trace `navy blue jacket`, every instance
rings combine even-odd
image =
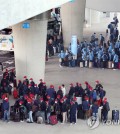
[[[89,102],[87,101],[83,101],[82,106],[83,106],[83,110],[89,110],[90,106]]]
[[[9,102],[6,102],[4,99],[3,104],[2,106],[4,111],[6,110],[9,111]]]

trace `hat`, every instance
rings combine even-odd
[[[107,98],[104,98],[103,102],[105,102],[103,103],[107,102]]]
[[[3,99],[7,102],[8,102],[8,98],[6,97]]]
[[[38,80],[42,82],[43,80],[42,79]]]
[[[77,85],[80,83],[76,82],[76,86]]]
[[[21,101],[20,100],[19,105],[22,105],[23,103],[23,101]]]
[[[85,81],[85,84],[88,85],[88,83],[89,82]]]
[[[47,99],[50,99],[50,97],[51,96],[47,95]]]
[[[21,81],[22,80],[18,80],[19,84]]]
[[[24,76],[25,80],[27,77],[28,76]]]
[[[33,85],[36,87],[37,87],[37,84]]]
[[[29,84],[28,87],[31,87],[31,84]]]
[[[40,101],[43,101],[43,98],[40,98]]]
[[[31,82],[33,79],[34,78],[30,78]]]
[[[54,86],[52,85],[50,85],[50,88],[54,88]]]
[[[61,89],[61,86],[59,86],[59,89]]]
[[[98,80],[95,81],[98,85],[99,81]]]
[[[72,86],[73,86],[73,83],[69,84]]]
[[[79,82],[79,86],[82,86],[81,82],[80,84]]]
[[[77,98],[75,97],[72,99],[75,101],[77,101]]]
[[[27,98],[27,102],[30,103],[33,101],[29,98]]]
[[[85,100],[89,100],[89,96],[88,98],[86,95]]]
[[[28,99],[28,96],[26,95],[24,95],[24,99]]]
[[[30,98],[34,98],[35,97],[34,94],[30,94],[29,96]]]
[[[57,95],[57,97],[59,100],[61,96],[59,95]]]
[[[2,97],[2,99],[5,99],[6,98],[6,94],[3,94]]]
[[[60,102],[63,103],[64,101],[64,99],[61,99]]]

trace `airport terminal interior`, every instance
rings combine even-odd
[[[16,133],[21,134],[49,134],[80,134],[105,134],[120,133],[120,83],[120,37],[119,33],[120,27],[120,10],[118,5],[120,4],[117,0],[53,0],[22,0],[19,4],[15,0],[11,0],[11,2],[4,2],[0,1],[0,7],[1,11],[0,16],[1,23],[0,30],[0,105],[0,133],[7,134],[12,134]],[[1,6],[2,3],[5,6]]]

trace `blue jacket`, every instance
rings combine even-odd
[[[115,63],[119,63],[118,62],[119,59],[117,54],[115,54],[113,60]]]
[[[66,53],[62,52],[57,56],[60,58],[64,59],[65,58],[65,54]]]
[[[94,104],[92,107],[92,113],[98,113],[98,109],[99,109],[98,105]]]
[[[6,102],[4,99],[3,104],[2,106],[4,111],[6,110],[9,111],[9,102]]]
[[[87,101],[83,101],[82,106],[83,106],[83,110],[89,110],[90,106],[89,102]]]
[[[77,108],[77,104],[76,103],[72,105],[71,104],[70,113],[71,114],[76,114]]]
[[[93,61],[94,57],[93,51],[92,51],[90,52],[89,53],[89,60],[92,61]]]
[[[54,99],[55,97],[55,90],[52,88],[48,88],[50,89],[47,89],[46,93],[47,91],[47,95],[48,95],[52,98]]]

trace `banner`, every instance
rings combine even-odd
[[[0,50],[9,51],[14,51],[13,37],[12,35],[0,35]]]

